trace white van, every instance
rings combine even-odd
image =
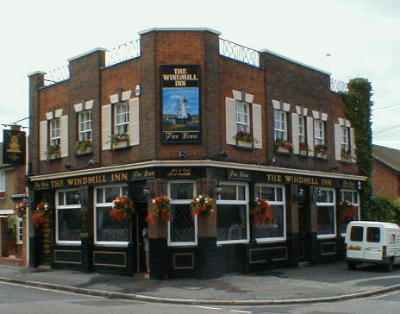
[[[400,262],[400,228],[398,225],[391,223],[364,221],[353,221],[348,224],[345,241],[346,243],[346,258],[349,269],[355,269],[357,264],[364,263],[382,264],[386,267],[387,271],[391,271],[394,263]]]

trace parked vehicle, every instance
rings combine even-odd
[[[384,265],[387,271],[392,271],[393,265],[396,263],[400,262],[400,227],[397,225],[392,223],[365,221],[353,221],[348,224],[345,241],[346,241],[346,258],[349,269],[355,269],[358,264],[365,263],[379,264]]]

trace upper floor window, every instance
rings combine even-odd
[[[301,115],[299,115],[298,127],[299,129],[299,144],[306,144],[306,117]]]
[[[55,118],[50,120],[50,145],[55,146],[60,146],[61,142],[61,137],[60,120],[59,118]]]
[[[6,174],[4,170],[0,170],[0,198],[3,197],[4,197],[4,193],[6,192]]]
[[[287,141],[288,139],[288,131],[287,114],[285,111],[279,110],[274,110],[274,138],[275,142],[280,141]]]
[[[115,135],[123,135],[128,134],[129,118],[129,107],[128,103],[125,102],[121,103],[115,104],[114,109],[115,125],[115,129],[114,131]]]
[[[350,151],[350,127],[344,126],[342,126],[342,135],[341,144],[342,152],[347,153],[351,152]]]
[[[316,146],[321,145],[325,145],[325,123],[323,120],[317,119],[315,120],[314,121],[314,145]]]
[[[80,142],[87,141],[91,141],[92,139],[92,111],[90,110],[86,110],[78,113],[79,134],[79,140]]]
[[[241,102],[237,101],[236,104],[236,120],[237,132],[241,132],[250,133],[250,119],[249,108],[249,104],[245,102]]]

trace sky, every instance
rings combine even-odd
[[[306,64],[328,71],[338,80],[346,81],[355,77],[367,77],[373,86],[374,100],[373,121],[374,143],[400,149],[400,58],[394,56],[400,56],[400,1],[396,0],[292,0],[248,0],[244,2],[235,0],[215,0],[187,1],[179,0],[157,1],[153,0],[137,1],[48,0],[32,1],[12,0],[3,4],[0,13],[0,123],[10,123],[28,116],[28,83],[27,74],[37,71],[47,71],[66,64],[68,59],[97,47],[110,48],[138,38],[138,32],[155,27],[207,27],[220,31],[222,37],[257,50],[268,49]]]

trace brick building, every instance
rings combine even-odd
[[[300,261],[321,262],[338,258],[343,254],[343,229],[349,218],[340,204],[344,199],[360,209],[358,193],[365,178],[359,174],[355,161],[354,131],[344,112],[344,105],[338,95],[330,90],[330,74],[267,51],[259,52],[222,39],[216,31],[208,29],[152,29],[141,33],[136,54],[117,62],[110,62],[111,54],[100,48],[69,60],[69,78],[45,87],[45,73],[37,72],[30,75],[31,157],[31,179],[34,204],[46,203],[48,219],[46,235],[40,238],[47,243],[46,250],[38,243],[36,263],[51,263],[53,267],[73,267],[88,271],[110,271],[130,274],[146,271],[145,252],[149,243],[150,276],[154,278],[185,276],[211,277],[234,271],[252,271],[276,265],[296,265]],[[122,222],[111,219],[110,210],[117,195],[126,195],[135,203],[135,214]],[[157,219],[148,225],[145,218],[155,208],[152,199],[166,195],[171,202],[171,216],[169,220]],[[207,195],[215,200],[215,210],[207,215],[192,215],[191,200],[198,195]],[[257,199],[268,201],[258,212],[253,212]],[[350,218],[358,219],[359,211]]]
[[[373,173],[372,178],[373,188],[373,192],[375,195],[385,197],[393,200],[400,199],[400,150],[395,149],[377,145],[373,145]]]

